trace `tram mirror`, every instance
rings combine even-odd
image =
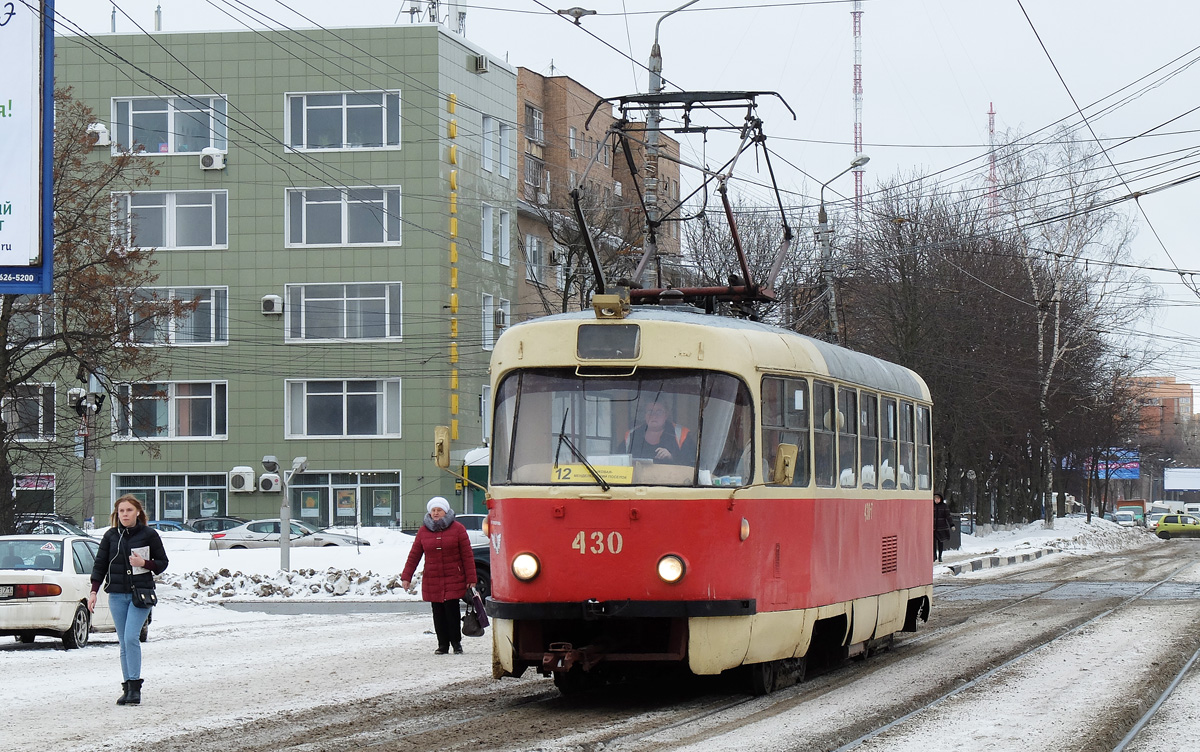
[[[798,454],[798,445],[782,443],[777,446],[771,484],[789,486],[793,483],[796,467],[796,462]]]
[[[434,447],[433,458],[437,466],[442,469],[448,469],[450,462],[450,430],[448,426],[435,426],[434,431]]]

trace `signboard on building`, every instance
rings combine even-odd
[[[47,293],[52,290],[51,173],[53,110],[53,1],[44,0],[39,11],[37,3],[0,2],[0,48],[4,54],[4,72],[0,79],[0,293]]]
[[[1134,480],[1140,477],[1140,469],[1139,454],[1137,450],[1127,450],[1114,448],[1100,458],[1096,473],[1097,477],[1101,480]],[[1087,471],[1091,472],[1090,462]]]
[[[1200,490],[1200,468],[1165,468],[1163,488],[1167,491],[1189,491]]]

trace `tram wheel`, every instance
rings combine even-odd
[[[774,691],[776,682],[776,661],[767,661],[749,665],[750,690],[753,695],[758,696],[766,695]]]

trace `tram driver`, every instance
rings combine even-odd
[[[626,433],[624,440],[624,453],[631,454],[634,459],[650,459],[659,463],[693,465],[696,459],[697,447],[694,435],[689,428],[673,422],[668,409],[664,403],[655,401],[648,404],[644,414],[644,423]]]

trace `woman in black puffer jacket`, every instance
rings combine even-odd
[[[162,573],[167,567],[168,559],[158,532],[147,526],[147,516],[138,498],[127,494],[119,498],[110,518],[110,527],[102,538],[91,576],[92,590],[88,600],[89,609],[94,611],[98,590],[107,578],[106,590],[118,637],[123,678],[123,693],[116,704],[140,704],[142,690],[140,632],[150,613],[150,608],[137,606],[133,599],[133,587],[154,589],[154,575]]]

